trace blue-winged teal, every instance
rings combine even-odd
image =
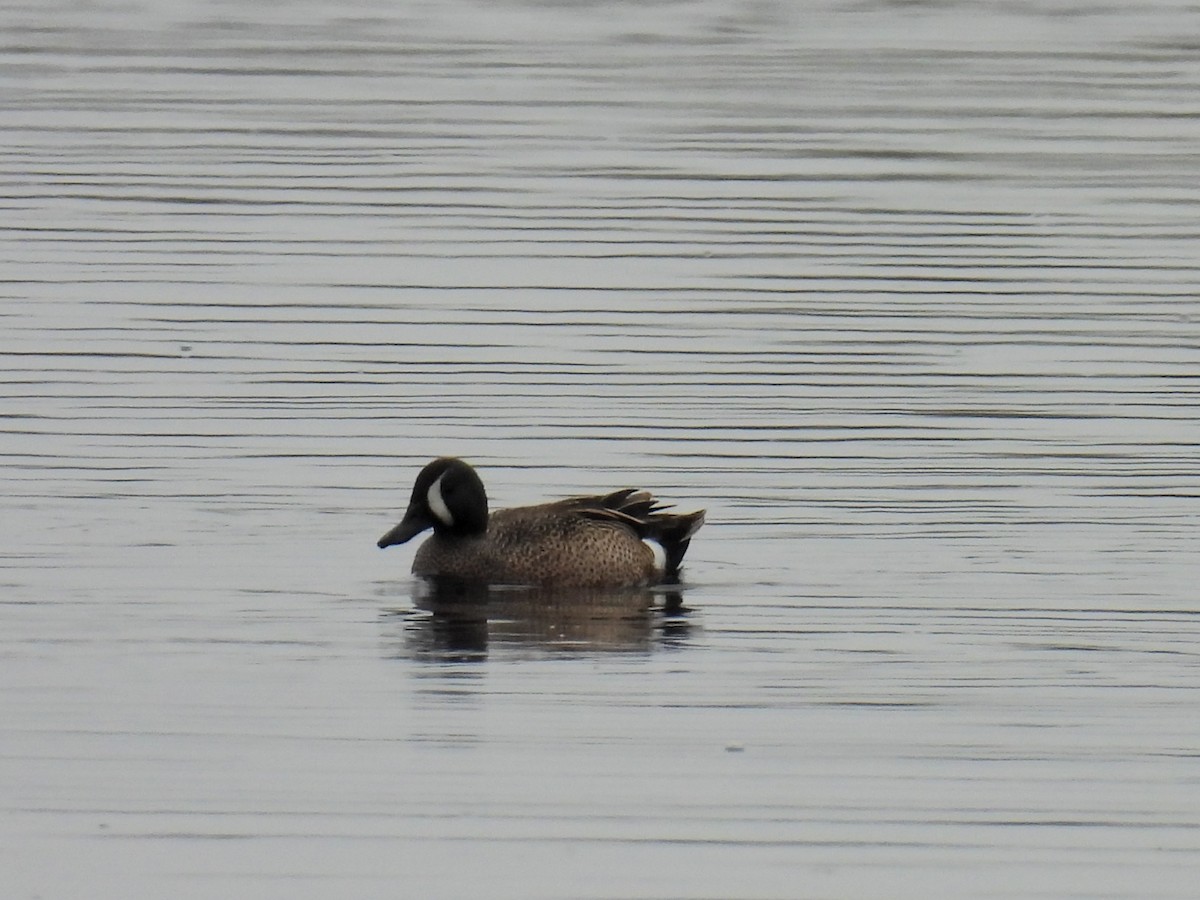
[[[675,581],[691,538],[704,522],[704,510],[685,514],[668,514],[649,492],[628,489],[601,496],[575,497],[540,505],[500,510],[489,516],[485,487],[473,467],[458,459],[442,458],[429,463],[418,475],[404,519],[377,542],[380,548],[403,543],[430,527],[434,533],[418,548],[412,570],[417,576],[452,579],[475,583],[607,587],[640,586]]]

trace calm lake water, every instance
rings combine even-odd
[[[386,2],[0,2],[0,457],[0,666],[0,862],[7,898],[215,897],[766,898],[1194,898],[1200,878],[1200,577],[1200,6],[1166,1],[1136,4],[905,2],[390,3]],[[710,517],[691,547],[682,597],[511,599],[455,616],[430,613],[407,573],[413,548],[376,549],[426,460],[460,454],[479,465],[496,507],[636,485]]]

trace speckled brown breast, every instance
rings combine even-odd
[[[566,586],[630,586],[650,584],[657,578],[653,553],[632,530],[620,524],[583,518],[563,508],[561,503],[497,511],[489,519],[487,533],[477,537],[445,537],[434,534],[421,545],[414,559],[413,573],[427,577],[442,576],[501,584],[552,584]]]

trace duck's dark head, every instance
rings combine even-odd
[[[379,539],[379,548],[404,543],[430,527],[439,535],[466,536],[485,533],[487,527],[488,503],[483,483],[473,468],[464,461],[454,458],[439,458],[425,466],[417,478],[407,510],[401,522]]]

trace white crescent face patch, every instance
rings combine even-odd
[[[445,475],[444,471],[427,490],[427,503],[431,512],[439,522],[448,528],[452,528],[454,524],[453,517],[442,496],[441,483]]]

